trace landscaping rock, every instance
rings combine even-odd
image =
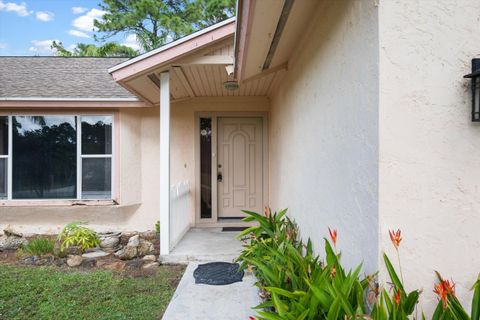
[[[67,259],[67,265],[70,267],[76,267],[81,265],[83,261],[83,260],[82,256],[76,255],[69,255]]]
[[[156,256],[154,255],[145,255],[143,258],[144,261],[149,261],[153,262],[156,261]]]
[[[103,268],[109,270],[113,270],[120,271],[126,268],[126,263],[122,261],[117,261],[112,263],[104,265]]]
[[[146,232],[142,232],[138,235],[140,235],[140,238],[147,240],[153,240],[157,239],[157,235],[156,231],[144,231]]]
[[[135,235],[130,238],[129,239],[127,245],[128,246],[134,247],[138,247],[140,243],[140,240],[139,235]]]
[[[68,259],[65,258],[58,258],[60,259],[55,259],[54,262],[55,265],[59,267],[64,266],[66,264],[66,260]]]
[[[96,259],[83,259],[82,263],[81,264],[82,267],[86,267],[91,268],[95,267],[97,263]]]
[[[157,268],[159,267],[159,263],[157,262],[152,262],[145,264],[143,267],[143,269],[152,269]]]
[[[150,242],[146,240],[140,239],[138,249],[138,256],[144,256],[149,254],[153,252],[154,250],[154,245]]]
[[[82,255],[83,258],[87,258],[92,259],[104,257],[109,255],[111,254],[101,250],[94,250],[96,251],[89,252]]]
[[[131,260],[126,262],[126,267],[132,269],[139,269],[143,266],[144,262],[143,260],[135,259],[136,260]]]
[[[129,260],[134,258],[137,257],[137,253],[138,253],[137,247],[127,245],[127,246],[121,249],[114,254],[117,257],[123,260]]]
[[[25,238],[13,235],[2,235],[4,236],[0,236],[0,250],[15,250],[22,246],[23,245],[27,244],[28,242]]]
[[[15,230],[10,226],[8,226],[3,230],[5,235],[8,237],[12,236],[13,237],[23,237],[23,234]]]
[[[104,233],[100,233],[99,232],[98,237],[100,241],[100,247],[107,250],[112,251],[117,249],[120,243],[121,232],[106,232]]]
[[[34,265],[39,258],[38,256],[28,256],[30,257],[26,257],[22,260],[23,264],[30,265]]]

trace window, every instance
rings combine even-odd
[[[113,117],[109,115],[91,115],[85,116],[67,115],[19,116],[0,116],[0,199],[112,199]]]

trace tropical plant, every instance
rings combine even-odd
[[[432,320],[480,320],[480,273],[478,276],[477,280],[471,289],[474,290],[472,302],[471,312],[470,316],[458,299],[455,294],[455,282],[444,279],[437,271],[436,274],[439,282],[434,285],[434,291],[437,295],[439,299],[438,304],[432,317]]]
[[[100,242],[95,231],[85,226],[88,223],[84,222],[80,222],[76,221],[78,222],[73,222],[66,225],[58,236],[58,240],[61,242],[60,251],[64,251],[64,249],[73,246],[78,246],[83,252],[87,249],[97,247],[100,243]]]
[[[99,34],[95,35],[95,40],[104,41],[118,34],[133,34],[145,52],[154,49],[171,40],[175,40],[198,30],[226,19],[234,15],[235,0],[119,0],[105,0],[99,6],[105,13],[101,19],[95,20],[94,24]]]
[[[68,50],[63,46],[62,42],[53,41],[51,47],[53,49],[55,49],[55,53],[57,56],[68,57],[134,57],[140,54],[138,51],[130,47],[113,42],[108,42],[100,46],[96,46],[95,44],[78,43],[72,51]]]
[[[40,256],[49,254],[53,253],[53,252],[55,241],[49,238],[43,237],[37,237],[37,238],[30,240],[27,244],[22,246],[21,251],[28,254],[33,255]]]
[[[158,219],[155,224],[155,229],[157,234],[161,233],[160,232],[160,222]]]
[[[359,278],[361,264],[353,271],[346,272],[340,263],[340,253],[336,253],[337,230],[329,230],[333,246],[325,239],[326,262],[322,262],[318,256],[314,254],[312,243],[309,239],[305,245],[298,237],[298,228],[295,223],[285,216],[287,209],[274,213],[267,207],[264,216],[254,212],[244,211],[248,216],[245,221],[255,221],[259,224],[247,229],[239,235],[247,243],[244,250],[239,258],[242,267],[249,266],[260,280],[257,284],[263,293],[265,302],[257,306],[259,319],[340,319],[358,317],[362,317],[366,314],[363,302],[363,292],[368,284],[368,280]]]
[[[371,317],[376,320],[405,320],[412,316],[415,311],[421,292],[420,290],[414,290],[410,292],[406,292],[403,280],[403,273],[402,273],[399,249],[402,239],[400,230],[394,231],[390,229],[389,233],[391,241],[396,251],[397,255],[398,264],[400,272],[400,278],[398,275],[393,265],[388,257],[384,252],[383,256],[384,262],[391,281],[391,287],[392,297],[390,297],[389,292],[385,289],[382,290],[377,298],[377,301],[372,311]]]

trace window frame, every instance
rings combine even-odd
[[[0,204],[16,204],[47,203],[61,204],[84,203],[107,204],[118,204],[116,183],[118,179],[117,174],[117,134],[116,123],[118,120],[117,112],[90,112],[86,113],[82,112],[54,112],[18,112],[0,113],[2,117],[8,117],[8,148],[7,155],[0,155],[0,158],[7,158],[7,198],[0,198]],[[76,198],[68,199],[15,199],[12,197],[13,193],[13,151],[13,116],[72,116],[76,117],[75,123],[77,128],[76,131],[76,180]],[[96,158],[111,159],[111,196],[107,199],[92,199],[82,198],[82,160],[86,158]],[[82,154],[82,130],[81,126],[82,117],[87,117],[89,116],[108,116],[112,118],[112,134],[111,139],[112,149],[110,154]]]

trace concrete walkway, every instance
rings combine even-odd
[[[242,250],[242,243],[235,238],[239,232],[223,232],[221,228],[192,228],[187,232],[183,238],[167,256],[162,256],[161,259],[163,263],[175,263],[186,264],[193,261],[220,261],[231,262],[236,258],[237,258]]]
[[[249,316],[255,316],[255,311],[251,308],[260,304],[260,300],[257,289],[254,285],[256,279],[251,275],[245,275],[242,282],[238,282],[233,284],[222,286],[215,286],[200,284],[195,284],[193,273],[200,262],[190,262],[162,319],[165,320],[204,320],[211,319],[234,320],[248,320]]]
[[[162,319],[167,320],[204,320],[211,319],[234,320],[248,320],[249,316],[253,316],[256,312],[251,309],[261,303],[258,294],[258,290],[254,285],[256,279],[251,275],[245,275],[242,282],[221,286],[214,286],[202,284],[195,284],[193,273],[199,263],[218,261],[231,262],[238,257],[242,249],[242,243],[236,239],[238,232],[224,232],[219,228],[194,228],[189,231],[169,255],[160,258],[165,263],[188,263],[187,268]]]

